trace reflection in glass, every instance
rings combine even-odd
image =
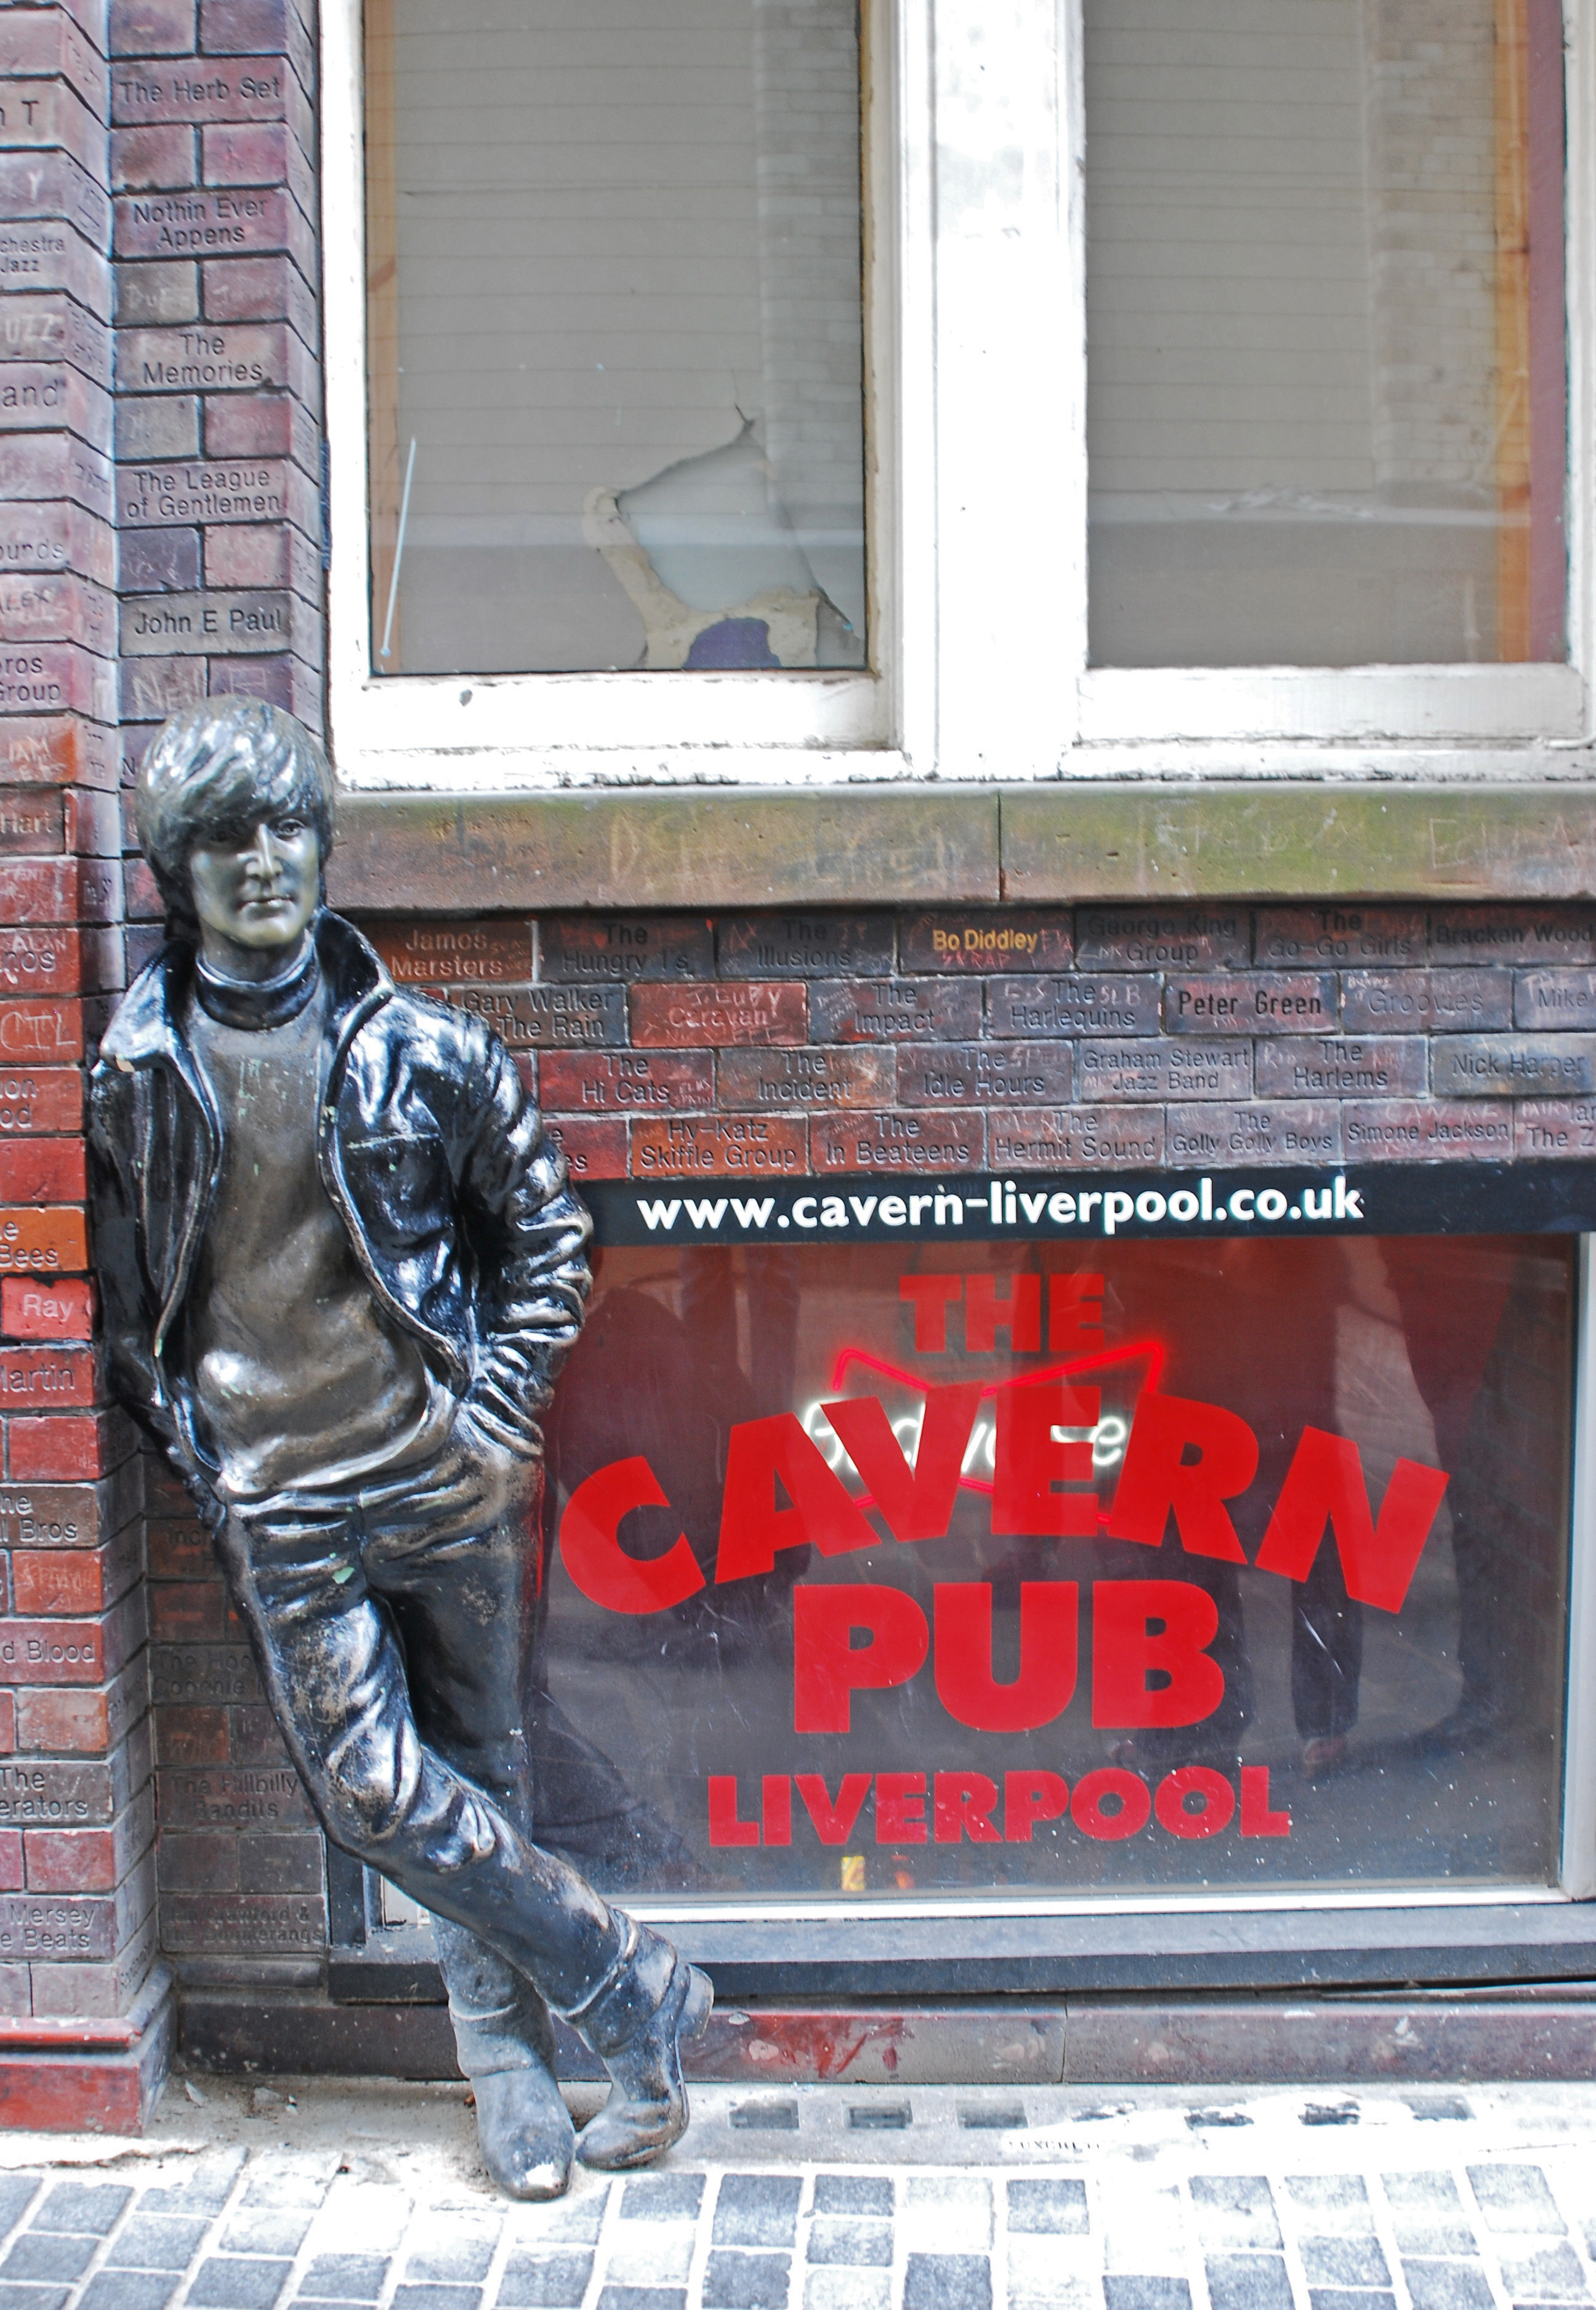
[[[1565,656],[1565,405],[1562,24],[1557,0],[1086,0],[1091,658],[1101,665],[1235,665],[1543,660]]]
[[[1570,1446],[1572,1252],[1557,1238],[1460,1238],[1003,1246],[604,1250],[588,1325],[558,1394],[549,1431],[553,1525],[598,1471],[646,1503],[612,1517],[614,1555],[549,1536],[542,1684],[552,1767],[539,1783],[539,1828],[620,1886],[779,1893],[1552,1881],[1557,1869]],[[660,1611],[614,1610],[612,1573],[670,1553],[681,1600]],[[583,1819],[565,1819],[561,1760],[580,1743]],[[1158,1490],[1205,1460],[1209,1472],[1165,1515]],[[1037,1496],[1069,1501],[1054,1536],[1031,1530]],[[1158,1414],[1193,1429],[1157,1470]]]
[[[373,667],[378,673],[862,665],[865,625],[859,54],[855,0],[620,0],[575,10],[558,0],[368,0],[366,80]]]

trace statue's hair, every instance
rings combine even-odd
[[[263,816],[291,813],[305,818],[315,829],[324,866],[333,838],[334,785],[324,750],[301,722],[274,706],[242,697],[223,697],[198,702],[166,721],[144,753],[135,782],[135,818],[138,838],[175,926],[192,928],[195,921],[187,868],[190,853],[198,844],[244,838]]]

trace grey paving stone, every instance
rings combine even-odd
[[[30,2281],[72,2281],[80,2278],[101,2244],[98,2237],[30,2231],[18,2236],[0,2266],[0,2280]]]
[[[241,2202],[246,2206],[273,2209],[318,2208],[325,2198],[331,2178],[330,2170],[313,2169],[299,2163],[258,2166],[243,2192]]]
[[[713,2244],[718,2246],[764,2247],[790,2247],[795,2236],[802,2177],[786,2175],[732,2173],[723,2176],[716,2200],[712,2231]]]
[[[611,2194],[611,2185],[607,2181],[598,2190],[536,2207],[535,2230],[525,2241],[542,2245],[551,2243],[592,2245],[597,2242]]]
[[[395,2288],[392,2299],[394,2310],[479,2310],[481,2288],[473,2286],[406,2282]]]
[[[818,2264],[842,2264],[857,2267],[889,2266],[893,2259],[891,2223],[884,2221],[820,2216],[812,2221],[807,2244],[807,2261]]]
[[[1393,2218],[1393,2229],[1403,2257],[1470,2257],[1479,2254],[1479,2244],[1471,2227],[1463,2222],[1429,2223],[1398,2215]]]
[[[304,2304],[307,2310],[369,2310],[369,2306],[357,2302],[322,2297],[308,2297],[300,2295],[294,2297],[295,2305]]]
[[[1300,2249],[1309,2287],[1351,2288],[1390,2288],[1391,2275],[1383,2254],[1375,2237],[1317,2237],[1303,2239]]]
[[[1024,2108],[1021,2105],[982,2104],[960,2106],[958,2113],[959,2127],[966,2130],[990,2131],[1018,2131],[1026,2129],[1028,2122]]]
[[[1415,2310],[1492,2310],[1493,2296],[1481,2263],[1448,2261],[1413,2261],[1403,2256],[1403,2271]]]
[[[175,2273],[125,2271],[102,2271],[91,2279],[79,2296],[79,2310],[164,2310],[181,2280]]]
[[[782,2254],[719,2250],[710,2253],[706,2269],[701,2298],[705,2310],[786,2310],[790,2285],[791,2256]]]
[[[1192,2200],[1204,2243],[1234,2246],[1279,2247],[1281,2237],[1268,2180],[1261,2175],[1195,2175],[1191,2184]]]
[[[1177,2278],[1109,2273],[1103,2278],[1106,2310],[1191,2310],[1191,2294],[1188,2281]]]
[[[742,2130],[796,2132],[799,2129],[799,2110],[796,2101],[764,2101],[735,2105],[731,2111],[730,2122],[733,2128]]]
[[[1461,2096],[1444,2095],[1429,2097],[1411,2096],[1402,2097],[1416,2119],[1421,2122],[1460,2122],[1472,2119],[1474,2113],[1469,2102]]]
[[[181,2179],[174,2184],[152,2185],[143,2192],[137,2210],[140,2213],[169,2212],[190,2218],[201,2210],[219,2211],[229,2197],[247,2153],[242,2149],[208,2151],[183,2163]]]
[[[544,2254],[516,2254],[507,2262],[498,2299],[501,2310],[579,2310],[592,2273],[593,2254],[571,2251]]]
[[[388,2267],[387,2259],[380,2255],[332,2254],[316,2256],[300,2285],[300,2298],[335,2299],[374,2303],[378,2299]]]
[[[102,2237],[108,2234],[134,2195],[133,2189],[116,2184],[63,2182],[52,2186],[29,2225],[32,2229],[56,2232],[72,2232]]]
[[[599,2296],[597,2310],[685,2310],[686,2289],[624,2285],[604,2286]]]
[[[0,2175],[0,2237],[9,2232],[22,2218],[39,2190],[40,2177],[34,2174],[22,2172],[13,2174]]]
[[[954,2175],[907,2176],[903,2188],[898,2221],[906,2246],[927,2254],[967,2254],[987,2253],[992,2242],[992,2187],[985,2175],[967,2172]]]
[[[1488,2224],[1494,2232],[1538,2232],[1565,2235],[1566,2226],[1540,2168],[1533,2164],[1499,2164],[1470,2166],[1467,2168],[1470,2183]]]
[[[902,2310],[991,2310],[993,2296],[989,2257],[980,2254],[911,2253],[906,2258]]]
[[[1309,2299],[1312,2310],[1395,2310],[1395,2298],[1392,2293],[1330,2288],[1310,2288]]]
[[[1284,2258],[1273,2254],[1245,2253],[1206,2256],[1205,2262],[1211,2310],[1293,2310],[1290,2286]]]
[[[1090,2228],[1085,2181],[1074,2176],[1057,2177],[1011,2178],[1007,2184],[1008,2225],[1011,2230],[1031,2234],[1086,2235]]]
[[[233,2214],[218,2243],[221,2252],[292,2258],[301,2246],[311,2219],[310,2213],[293,2210],[272,2210],[245,2208]]]
[[[818,2215],[851,2215],[889,2216],[894,2210],[895,2188],[892,2177],[820,2173],[815,2176],[812,2211]]]
[[[1425,2170],[1382,2175],[1385,2197],[1392,2209],[1432,2219],[1462,2216],[1462,2202],[1452,2175],[1443,2171]]]
[[[141,2207],[129,2219],[116,2238],[107,2256],[107,2268],[131,2268],[156,2271],[183,2272],[198,2251],[209,2224],[204,2219],[185,2220],[161,2215],[147,2215]]]
[[[59,2310],[68,2298],[70,2288],[65,2286],[52,2287],[22,2283],[0,2282],[0,2310]]]
[[[198,2310],[272,2310],[291,2274],[291,2263],[285,2260],[254,2260],[214,2256],[203,2262],[189,2288],[187,2299]]]
[[[1373,2215],[1364,2178],[1357,2174],[1286,2176],[1285,2186],[1292,2205],[1312,2217],[1316,2229],[1349,2234],[1373,2231]]]
[[[904,2131],[912,2125],[912,2111],[906,2103],[873,2102],[849,2106],[846,2121],[851,2131]]]
[[[818,2267],[808,2270],[804,2280],[803,2310],[890,2310],[891,2271]]]
[[[636,2175],[625,2182],[620,2217],[624,2220],[681,2221],[696,2219],[705,2190],[702,2173]]]
[[[404,2274],[407,2281],[450,2285],[480,2285],[487,2275],[497,2241],[497,2234],[452,2228],[448,2236],[429,2241],[409,2255]]]
[[[1558,2243],[1518,2254],[1504,2250],[1499,2256],[1504,2283],[1516,2303],[1583,2303],[1590,2298],[1583,2267],[1572,2245]]]

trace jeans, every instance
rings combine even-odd
[[[230,1507],[215,1539],[236,1609],[247,1631],[270,1705],[326,1835],[447,1923],[438,1940],[456,2019],[467,2075],[516,2064],[514,2049],[537,2024],[525,1985],[561,2013],[585,2007],[626,1956],[629,1926],[566,1862],[535,1845],[524,1723],[542,1468],[481,1430],[463,1406],[444,1444],[428,1459],[369,1485],[321,1492],[304,1488]],[[477,2067],[467,2066],[467,2036],[476,2040]]]

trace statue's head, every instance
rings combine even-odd
[[[177,930],[195,935],[219,963],[279,957],[297,950],[322,899],[323,871],[332,841],[334,788],[326,756],[302,723],[278,708],[257,700],[229,697],[205,700],[170,718],[156,735],[141,762],[134,793],[138,838]]]

